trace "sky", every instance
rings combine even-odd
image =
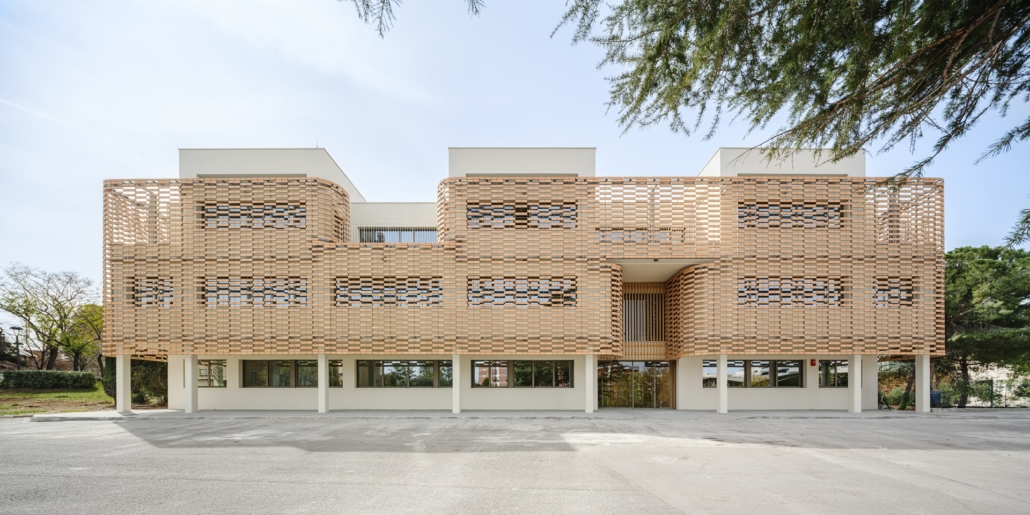
[[[435,201],[437,183],[447,175],[447,146],[596,146],[598,175],[695,175],[718,148],[761,144],[768,133],[748,131],[743,123],[723,124],[711,139],[674,133],[663,125],[624,132],[607,108],[609,68],[598,69],[602,51],[588,44],[572,45],[570,29],[551,36],[565,4],[555,0],[488,1],[480,17],[469,17],[463,0],[409,1],[399,7],[394,28],[383,38],[357,18],[352,3],[333,0],[20,1],[0,0],[0,227],[0,267],[16,261],[51,271],[74,271],[100,282],[102,262],[102,180],[117,178],[168,178],[178,176],[178,148],[325,147],[369,201]],[[1022,208],[1030,207],[1030,144],[1023,144],[1005,155],[974,164],[989,143],[1030,114],[1027,104],[1019,104],[1004,118],[989,116],[937,160],[927,175],[945,178],[947,248],[1000,244]],[[900,172],[928,150],[931,140],[910,149],[907,145],[867,156],[867,175],[884,177]]]

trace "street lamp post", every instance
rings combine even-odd
[[[17,370],[21,370],[20,342],[20,334],[23,328],[18,326],[11,326],[10,329],[15,332],[16,337],[15,341],[16,349],[15,358],[16,360]]]

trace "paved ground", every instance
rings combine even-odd
[[[701,414],[669,411],[605,412],[593,418],[574,414],[464,414],[459,418],[427,413],[357,414],[324,418],[248,417],[244,414],[208,414],[204,417],[112,421],[32,422],[27,419],[0,420],[0,511],[7,513],[574,513],[685,513],[706,512],[759,513],[1027,513],[1030,509],[1030,417],[1021,413],[834,416],[840,413],[771,416],[763,413]]]

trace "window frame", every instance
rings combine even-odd
[[[776,389],[780,388],[791,389],[800,389],[805,387],[806,364],[804,359],[748,359],[744,360],[727,360],[727,376],[729,376],[730,363],[742,363],[743,373],[743,380],[739,386],[731,386],[727,377],[727,388],[760,389]],[[701,377],[703,389],[718,389],[718,360],[702,360],[702,370]],[[798,378],[798,385],[781,385],[778,371],[781,363],[793,363],[798,362],[799,367]],[[767,363],[764,367],[769,369],[769,385],[753,386],[752,369],[754,362]],[[714,384],[710,385],[705,384],[706,379],[712,379],[705,377],[705,369],[712,366],[716,368]]]
[[[228,382],[226,375],[228,361],[225,359],[205,359],[203,360],[198,360],[197,363],[198,371],[197,369],[198,388],[227,388]],[[221,385],[214,385],[210,384],[211,380],[211,370],[215,363],[220,363],[222,369],[221,378],[222,376]],[[201,372],[206,366],[207,370],[207,381],[210,383],[206,385],[200,384],[204,379],[201,378]]]
[[[851,380],[850,367],[850,360],[846,359],[833,359],[829,360],[818,360],[817,365],[817,372],[819,377],[818,382],[819,388],[848,388]],[[847,368],[845,384],[840,385],[840,372],[834,367],[832,374],[834,378],[833,385],[825,384],[823,373],[824,362],[828,367],[830,363],[835,367],[840,367],[843,363]]]
[[[380,388],[399,389],[414,388],[418,389],[433,388],[448,388],[453,386],[453,367],[451,375],[451,385],[441,385],[440,376],[443,363],[452,363],[452,360],[412,359],[404,360],[360,359],[355,361],[355,388],[366,389],[366,388],[375,389]],[[411,385],[413,363],[421,363],[423,367],[427,364],[432,367],[433,384],[429,385]],[[386,384],[385,363],[400,364],[405,370],[404,376],[406,385]],[[362,367],[367,371],[369,384],[362,384]],[[381,380],[383,384],[375,384]]]

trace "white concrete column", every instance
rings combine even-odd
[[[728,397],[727,374],[727,355],[723,354],[718,356],[717,367],[717,379],[718,401],[717,413],[728,414]]]
[[[461,359],[459,354],[454,354],[452,358],[452,413],[460,413],[461,409],[460,396],[460,392],[463,385],[461,374]]]
[[[319,353],[317,361],[317,379],[318,413],[327,413],[328,411],[329,373],[328,355]]]
[[[586,354],[584,361],[584,366],[583,383],[585,391],[585,413],[594,413],[594,403],[596,396],[594,392],[597,381],[597,374],[596,357],[592,354]]]
[[[864,354],[862,357],[862,409],[875,410],[880,408],[879,404],[880,388],[880,365],[878,360],[876,354]]]
[[[862,409],[862,355],[854,354],[849,361],[848,366],[848,411],[852,413],[861,413]]]
[[[199,410],[198,401],[198,362],[197,355],[193,354],[184,356],[185,389],[184,413],[192,413]]]
[[[131,413],[131,356],[120,354],[116,356],[115,372],[116,378],[116,411],[119,413]]]
[[[916,397],[915,402],[915,411],[926,413],[931,411],[930,404],[930,382],[931,372],[929,355],[916,355],[915,360],[915,393]]]

